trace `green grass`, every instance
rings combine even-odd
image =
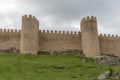
[[[87,63],[83,63],[80,61],[84,59],[83,58],[72,56],[71,55],[65,56],[59,56],[41,55],[34,56],[30,55],[26,55],[12,54],[2,54],[1,52],[0,57],[0,80],[88,80],[92,78],[92,77],[96,77],[102,73],[103,73],[107,70],[109,70],[109,66],[105,66],[99,65],[93,62],[93,60],[89,58],[87,59]],[[54,68],[57,66],[64,66],[67,68],[61,69]],[[119,66],[118,66],[111,67],[115,70],[120,70],[120,68]]]

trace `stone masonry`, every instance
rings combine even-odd
[[[62,31],[44,30],[39,29],[39,22],[34,16],[30,15],[28,16],[26,15],[22,17],[22,29],[20,30],[0,29],[0,52],[12,52],[24,54],[30,54],[35,55],[39,52],[46,52],[52,54],[58,52],[58,53],[70,51],[78,51],[83,52],[85,56],[90,57],[100,56],[101,54],[105,54],[112,55],[120,57],[120,38],[117,34],[116,36],[108,34],[109,35],[103,34],[98,35],[97,22],[97,21],[96,17],[91,16],[91,17],[88,16],[83,18],[81,21],[80,26],[81,24],[81,32],[66,31]]]
[[[39,46],[38,36],[39,28],[39,22],[34,16],[30,15],[29,16],[28,18],[26,14],[25,16],[22,17],[22,29],[21,34],[20,49],[20,53],[27,54],[34,54],[32,55],[38,54],[36,53],[40,50],[38,50]]]
[[[92,17],[87,17],[82,19],[81,24],[81,28],[82,42],[82,49],[84,54],[88,57],[94,56],[92,57],[96,56],[100,56],[99,40],[98,38],[97,23],[96,17],[90,16]]]

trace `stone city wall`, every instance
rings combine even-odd
[[[19,52],[20,46],[20,33],[21,31],[20,30],[6,29],[0,29],[0,51],[3,52],[11,52],[9,51],[13,52],[10,50],[14,50],[14,52]]]
[[[119,56],[120,58],[120,37],[117,36],[119,35],[113,35],[107,34],[109,35],[104,34],[100,34],[99,38],[100,48],[100,52],[104,54],[112,55]]]
[[[39,50],[42,51],[47,51],[52,53],[52,52],[56,51],[60,52],[60,51],[75,50],[80,50],[81,52],[81,33],[79,32],[73,32],[65,31],[67,32],[63,31],[54,31],[50,30],[52,31],[47,30],[43,30],[41,31],[40,29],[39,34],[39,46],[40,44]]]
[[[71,52],[76,51],[74,52],[79,52],[79,51],[83,52],[85,56],[89,57],[93,57],[98,56],[102,54],[106,54],[110,55],[119,56],[120,58],[120,37],[108,34],[109,35],[103,34],[105,35],[101,34],[98,36],[97,24],[97,20],[96,17],[91,16],[91,17],[88,16],[83,18],[81,21],[80,26],[81,24],[81,32],[58,31],[48,30],[43,30],[39,29],[39,22],[34,16],[30,15],[28,16],[26,15],[22,17],[22,30],[4,29],[0,29],[0,52],[6,52],[13,53],[11,52],[18,53],[28,54],[29,53],[35,55],[38,53],[36,52],[48,52],[52,54],[55,52],[64,52],[66,51]]]

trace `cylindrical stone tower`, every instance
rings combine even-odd
[[[25,15],[26,16],[22,16],[22,27],[21,34],[20,49],[20,53],[23,54],[31,54],[36,55],[38,51],[39,45],[38,37],[39,27],[39,22],[34,16],[30,15],[29,16]]]
[[[90,16],[92,17],[86,16],[88,17],[84,17],[81,22],[81,29],[82,43],[82,47],[83,53],[84,53],[86,57],[91,57],[100,56],[100,52],[99,41],[98,34],[97,25],[97,21],[96,17]]]

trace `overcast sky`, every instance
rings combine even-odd
[[[0,0],[0,28],[15,29],[20,29],[21,27],[21,16],[25,14],[31,14],[37,17],[37,18],[40,22],[40,29],[58,30],[79,31],[80,29],[80,21],[83,17],[88,16],[92,16],[90,15],[96,16],[98,21],[98,25],[99,33],[103,33],[118,34],[120,35],[120,0]]]

